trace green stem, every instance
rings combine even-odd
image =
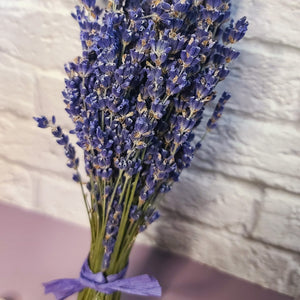
[[[96,194],[94,181],[94,177],[92,173],[90,175],[91,191],[90,196],[91,194],[91,203],[92,207],[91,209],[92,213],[92,217],[94,221],[93,227],[95,236],[95,238],[98,236],[99,232],[99,215],[97,202],[96,198]]]
[[[114,187],[113,193],[112,193],[110,201],[108,207],[106,216],[105,220],[105,224],[107,224],[108,219],[111,207],[112,204],[116,193],[117,188],[123,174],[124,170],[120,170],[122,171],[119,171],[119,175]]]
[[[121,298],[121,293],[117,292],[118,293],[108,294],[100,293],[95,291],[91,289],[85,289],[79,293],[78,296],[77,300],[120,300]]]
[[[126,176],[125,181],[122,192],[119,198],[119,204],[121,204],[126,191],[128,182],[130,178],[131,177]]]
[[[84,192],[83,184],[78,169],[76,169],[77,175],[78,176],[81,189],[81,190],[83,197],[85,205],[89,220],[90,226],[92,226],[92,224],[90,212],[90,208],[87,201],[86,194]]]
[[[207,134],[209,131],[210,130],[206,130],[202,137],[201,136],[200,142],[202,142],[205,138]]]
[[[108,273],[111,274],[117,273],[120,270],[117,270],[117,263],[119,256],[119,254],[120,246],[124,237],[124,232],[125,230],[130,208],[134,199],[134,197],[136,189],[140,174],[137,174],[134,182],[132,187],[130,197],[128,201],[126,201],[122,216],[118,234],[116,242],[113,253],[111,257],[111,261],[110,266],[108,269]],[[125,268],[127,261],[122,260],[122,264],[121,268]]]
[[[105,195],[106,183],[106,179],[104,179],[103,187],[103,191],[102,200],[103,198],[102,205],[102,216],[103,214],[102,223],[102,229],[105,225],[105,221],[106,217],[105,219],[106,207],[106,200],[107,196]]]

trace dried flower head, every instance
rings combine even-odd
[[[80,38],[82,46],[82,55],[65,66],[68,77],[65,81],[66,87],[63,95],[67,112],[74,123],[74,129],[70,132],[77,135],[78,140],[77,144],[84,151],[85,169],[89,179],[87,185],[92,197],[91,212],[99,211],[100,223],[104,224],[105,230],[103,237],[104,254],[101,268],[108,269],[113,255],[127,243],[118,232],[129,225],[128,234],[136,235],[159,217],[154,204],[158,195],[169,191],[173,182],[177,181],[183,169],[189,167],[195,151],[200,148],[200,143],[194,143],[194,130],[200,125],[205,107],[216,98],[215,88],[219,82],[225,79],[229,72],[227,65],[240,55],[230,45],[240,40],[245,34],[248,24],[245,17],[235,23],[230,18],[230,0],[145,0],[109,1],[108,8],[103,11],[95,5],[95,0],[82,0],[83,6],[76,6],[76,13],[72,15],[77,21],[80,27]],[[53,135],[58,139],[58,143],[64,146],[69,166],[77,170],[78,161],[75,157],[75,150],[60,127],[45,118],[36,118],[39,126],[43,128],[51,126]],[[221,97],[212,116],[207,123],[207,130],[214,128],[230,95],[225,92]],[[81,182],[81,177],[77,172],[73,178],[76,182]]]

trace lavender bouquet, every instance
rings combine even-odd
[[[83,179],[78,169],[79,163],[74,146],[69,142],[69,138],[56,123],[55,116],[50,120],[44,116],[35,118],[40,128],[50,128],[58,144],[63,145],[68,161],[67,166],[74,169],[73,179],[80,185],[91,228],[91,245],[89,255],[82,268],[79,279],[67,279],[55,280],[45,284],[46,292],[53,292],[57,299],[64,299],[75,292],[79,292],[78,299],[120,299],[121,292],[142,295],[160,296],[161,290],[157,280],[147,275],[124,279],[130,251],[139,232],[143,231],[160,216],[157,207],[158,196],[169,191],[173,183],[177,181],[183,169],[189,167],[194,154],[201,146],[201,139],[194,141],[194,131],[201,123],[204,110],[216,97],[215,87],[230,73],[226,65],[238,57],[239,53],[230,46],[244,37],[248,24],[245,17],[235,23],[230,18],[230,0],[110,0],[105,11],[96,6],[95,0],[81,0],[81,6],[76,6],[76,13],[72,15],[79,24],[82,55],[64,67],[68,76],[65,81],[66,87],[63,93],[66,111],[74,123],[74,128],[69,134],[75,134],[78,140],[77,145],[83,150],[85,169],[87,179]],[[203,134],[215,127],[230,96],[225,91],[218,100],[212,115],[204,126]]]

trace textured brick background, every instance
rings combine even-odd
[[[175,185],[162,204],[162,218],[140,237],[141,242],[151,243],[194,258],[222,270],[281,292],[300,297],[300,132],[299,128],[300,110],[299,100],[300,26],[300,2],[296,0],[289,1],[233,0],[235,17],[247,15],[251,24],[247,36],[238,47],[243,53],[232,67],[232,72],[226,83],[233,96],[228,105],[218,130],[209,135],[190,169],[183,173],[181,182]],[[36,129],[31,115],[44,114],[56,114],[59,123],[68,129],[71,125],[65,113],[60,92],[64,87],[63,64],[72,59],[80,53],[77,24],[68,15],[77,1],[67,0],[0,0],[0,144],[0,200],[87,226],[86,215],[78,186],[70,180],[71,174],[65,165],[63,150],[56,145],[49,132]]]

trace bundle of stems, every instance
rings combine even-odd
[[[80,184],[91,228],[91,245],[89,255],[89,266],[93,273],[101,272],[106,275],[116,274],[127,267],[130,252],[138,233],[144,230],[160,216],[157,210],[158,196],[169,191],[173,182],[177,181],[183,169],[189,167],[195,152],[200,148],[202,140],[196,141],[195,130],[202,122],[204,109],[216,98],[215,86],[229,74],[228,64],[240,54],[230,46],[244,37],[248,25],[245,16],[235,23],[230,18],[230,0],[114,0],[110,0],[105,10],[100,9],[94,0],[81,0],[81,5],[76,6],[76,13],[72,14],[80,26],[80,37],[83,54],[65,66],[68,77],[65,81],[66,87],[63,93],[67,113],[74,123],[74,129],[69,132],[78,138],[77,145],[83,150],[86,181],[78,171],[79,160],[76,156],[75,147],[69,142],[69,138],[56,123],[55,116],[50,120],[43,116],[35,119],[42,128],[50,127],[59,144],[63,146],[68,160],[67,165],[74,170],[73,179]],[[216,125],[230,96],[225,91],[219,99],[211,116],[204,124],[203,137]],[[120,293],[103,294],[91,289],[84,289],[78,296],[78,300],[103,299],[120,299]]]

